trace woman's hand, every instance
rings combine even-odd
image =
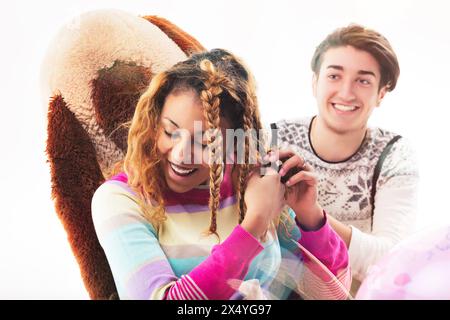
[[[300,224],[307,230],[315,230],[321,227],[324,221],[323,211],[321,207],[318,203],[318,195],[317,188],[318,182],[317,177],[311,166],[305,162],[305,160],[297,154],[291,150],[277,150],[278,157],[284,161],[279,173],[282,178],[290,170],[296,168],[299,172],[295,174],[286,181],[286,186],[287,190],[286,195],[286,204],[293,209]]]
[[[260,168],[258,167],[253,170],[248,179],[244,199],[247,209],[245,217],[241,224],[242,227],[259,239],[264,235],[268,228],[271,221],[273,221],[281,212],[285,204],[284,194],[285,192],[285,186],[281,183],[279,174],[274,170],[270,168],[266,171],[266,175],[261,177],[259,173]]]

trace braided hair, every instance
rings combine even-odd
[[[244,219],[246,209],[244,199],[246,180],[253,167],[251,160],[250,146],[255,143],[264,143],[258,131],[262,128],[257,104],[255,84],[252,76],[240,59],[223,49],[215,49],[210,51],[194,54],[184,61],[178,63],[168,70],[159,74],[152,80],[148,89],[141,97],[137,105],[131,124],[128,139],[128,148],[123,167],[129,178],[129,185],[137,191],[143,200],[140,205],[146,217],[153,223],[157,225],[163,222],[166,218],[162,193],[166,187],[163,179],[158,173],[161,156],[156,147],[157,135],[160,128],[160,121],[162,110],[166,97],[175,90],[194,90],[198,95],[202,103],[204,115],[208,127],[207,134],[210,162],[210,193],[209,206],[211,213],[210,225],[208,232],[217,235],[217,215],[220,197],[220,185],[223,179],[224,162],[223,157],[223,139],[220,126],[220,118],[226,118],[232,129],[242,129],[246,132],[256,132],[256,135],[249,136],[245,135],[244,163],[235,166],[239,180],[235,187],[239,208],[239,223]]]

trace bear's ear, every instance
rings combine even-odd
[[[202,52],[206,50],[197,40],[187,33],[166,19],[153,15],[148,16],[144,16],[144,18],[156,26],[162,31],[179,46],[182,51],[188,56],[194,53]]]
[[[132,62],[120,61],[116,60],[112,67],[104,68],[99,71],[97,76],[91,83],[91,96],[95,111],[97,121],[107,135],[125,155],[127,144],[127,126],[122,126],[131,119],[134,113],[135,107],[141,94],[145,91],[153,75],[151,68],[145,67]],[[142,17],[157,27],[164,33],[188,56],[194,53],[202,52],[206,49],[194,38],[166,19],[156,16],[146,16]]]
[[[91,81],[91,97],[96,118],[98,125],[103,129],[106,134],[124,154],[126,154],[128,126],[125,124],[131,120],[137,103],[141,94],[145,91],[152,77],[151,69],[146,67],[137,65],[133,62],[115,61],[112,67],[106,68],[99,70],[97,77]]]
[[[50,162],[52,195],[57,213],[68,235],[70,245],[80,267],[83,280],[91,298],[96,299],[109,299],[116,291],[114,281],[105,255],[97,239],[91,215],[91,200],[95,191],[104,181],[91,140],[74,115],[68,108],[63,98],[58,95],[53,97],[49,105],[47,130],[48,134],[46,153]]]

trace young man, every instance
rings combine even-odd
[[[378,33],[358,25],[351,25],[332,32],[317,48],[312,59],[313,81],[313,93],[317,101],[318,113],[316,117],[291,121],[282,121],[277,123],[278,135],[282,142],[290,144],[315,170],[319,177],[319,203],[327,213],[330,223],[347,245],[354,279],[353,294],[365,276],[369,266],[373,264],[412,229],[415,218],[416,194],[418,175],[412,152],[403,138],[391,132],[377,128],[368,128],[368,120],[373,110],[379,106],[386,93],[394,89],[399,75],[399,67],[397,58],[388,40]]]

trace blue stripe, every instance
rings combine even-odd
[[[180,278],[181,276],[189,273],[192,269],[196,267],[201,263],[208,257],[206,256],[198,256],[200,257],[182,258],[168,258],[170,264],[176,276]]]
[[[159,244],[157,239],[152,232],[141,224],[137,223],[133,224],[130,224],[115,230],[107,235],[103,237],[102,248],[115,248],[112,250],[108,250],[108,259],[113,266],[120,266],[120,270],[115,270],[123,276],[127,276],[135,271],[135,269],[143,265],[146,261],[159,260],[165,258],[165,256]]]

